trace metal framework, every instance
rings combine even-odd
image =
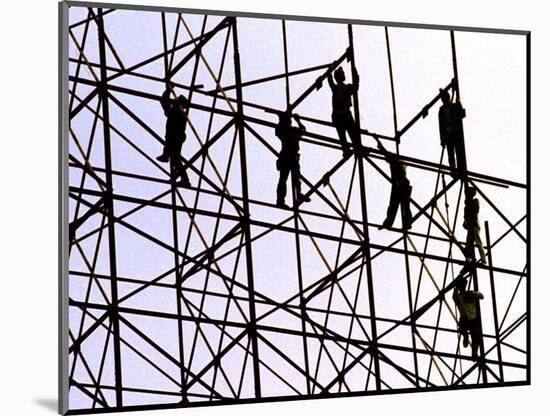
[[[395,133],[387,136],[361,129],[362,146],[313,177],[303,171],[300,179],[311,204],[299,203],[295,194],[291,209],[280,209],[270,200],[255,198],[250,186],[260,174],[275,176],[274,114],[283,109],[247,99],[246,89],[284,81],[287,110],[297,111],[317,91],[315,82],[343,64],[355,65],[354,25],[347,25],[348,46],[335,58],[320,66],[289,70],[287,21],[279,20],[284,72],[263,78],[244,80],[239,40],[239,17],[204,16],[200,33],[190,28],[190,15],[156,12],[162,43],[158,53],[131,65],[121,59],[120,47],[110,39],[108,21],[118,10],[88,8],[86,18],[71,20],[68,30],[72,51],[69,57],[69,206],[69,331],[70,413],[322,397],[528,383],[527,214],[513,219],[500,205],[499,196],[509,191],[525,202],[529,185],[468,170],[467,183],[476,188],[481,202],[505,228],[497,235],[491,234],[492,220],[483,223],[488,264],[478,262],[470,284],[486,294],[480,308],[483,339],[478,362],[461,346],[456,327],[457,311],[451,299],[454,279],[466,263],[461,222],[464,183],[452,177],[443,161],[426,160],[400,152],[400,146],[427,112],[433,116],[440,95],[438,90],[408,123],[399,126],[392,63],[391,28],[384,27]],[[411,170],[428,176],[434,185],[432,195],[412,194],[413,226],[407,233],[398,228],[381,231],[369,208],[378,191],[369,189],[369,178],[378,177],[390,188],[389,170],[373,138],[381,139]],[[151,123],[153,113],[163,117],[158,102],[167,77],[190,101],[188,133],[181,157],[193,183],[189,190],[175,186],[168,168],[154,159],[164,140],[162,122]],[[316,151],[342,155],[331,121],[300,113],[309,130],[303,136],[303,158]],[[495,254],[499,246],[512,238],[523,251],[523,267],[503,266]],[[450,92],[453,80],[460,95],[454,32],[449,30],[454,69],[445,88]],[[292,80],[303,75],[315,77],[305,90],[293,91]],[[253,160],[261,150],[273,163],[260,172]],[[143,256],[150,256],[141,275],[127,275],[131,263],[143,264]],[[279,276],[273,264],[290,262],[296,272]],[[392,314],[386,306],[394,295],[407,305]],[[284,243],[268,252],[262,244],[272,235]],[[358,123],[363,110],[355,93],[353,114]],[[274,270],[266,277],[263,265],[267,260]],[[387,276],[385,270],[391,262],[394,268]],[[138,241],[143,251],[133,250]]]

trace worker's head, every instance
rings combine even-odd
[[[279,124],[284,125],[290,125],[291,123],[291,114],[288,112],[281,112],[278,114],[279,120]]]
[[[337,82],[340,83],[344,82],[345,78],[345,73],[342,67],[338,67],[334,72],[334,77]]]
[[[442,89],[439,89],[439,93],[441,101],[445,104],[447,104],[451,102],[451,98],[449,94],[446,90]]]
[[[463,291],[466,289],[467,284],[467,280],[465,277],[461,277],[457,279],[456,287],[460,290]]]
[[[472,198],[474,197],[476,193],[476,189],[474,187],[468,186],[465,190],[465,196],[468,198]]]

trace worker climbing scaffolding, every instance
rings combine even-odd
[[[355,148],[359,148],[360,144],[360,136],[357,124],[351,113],[352,99],[353,95],[358,92],[359,84],[359,75],[355,67],[352,67],[352,84],[345,84],[346,76],[343,67],[339,66],[333,73],[327,76],[327,81],[330,87],[332,94],[332,122],[337,131],[338,137],[345,156],[350,150],[350,145],[346,138],[346,133],[350,138],[351,142]]]
[[[457,280],[453,295],[453,300],[456,305],[460,315],[458,323],[459,334],[462,336],[464,349],[471,344],[472,354],[472,359],[478,359],[478,350],[482,341],[482,335],[479,322],[480,318],[478,307],[479,300],[484,298],[483,294],[478,291],[474,291],[466,290],[467,284],[467,280],[465,276],[460,276]],[[470,335],[471,343],[468,340]]]
[[[279,178],[277,188],[277,206],[283,208],[289,207],[285,203],[285,199],[287,191],[287,181],[290,173],[291,178],[292,188],[296,197],[299,202],[309,202],[310,198],[305,196],[301,192],[300,171],[300,158],[299,147],[302,133],[306,130],[297,113],[292,117],[289,113],[285,112],[279,114],[279,122],[275,129],[275,133],[281,142],[281,148],[276,163],[276,167],[279,172]],[[298,127],[292,126],[292,118],[297,122]]]
[[[174,181],[178,176],[181,180],[175,184],[185,187],[190,187],[190,182],[188,176],[181,160],[181,151],[183,143],[186,139],[187,111],[189,105],[187,100],[183,95],[179,95],[176,99],[170,98],[174,86],[167,82],[166,88],[161,97],[160,102],[166,116],[165,139],[162,154],[157,157],[157,160],[161,162],[170,162],[171,174]]]
[[[440,89],[440,97],[442,104],[439,110],[439,129],[441,146],[447,150],[448,160],[452,176],[464,179],[467,171],[463,129],[462,120],[465,116],[464,109],[459,101],[453,101],[449,93],[445,89]]]
[[[380,141],[378,141],[378,147],[384,156],[385,160],[389,163],[390,167],[392,185],[390,199],[385,220],[379,228],[390,228],[394,222],[398,208],[401,207],[402,221],[402,226],[403,230],[410,230],[412,218],[410,208],[410,199],[412,188],[406,174],[406,166],[399,160],[397,156],[389,152],[385,149]]]
[[[466,252],[466,257],[468,261],[474,261],[475,257],[474,250],[474,245],[477,247],[481,261],[484,265],[486,262],[484,247],[480,237],[480,227],[478,218],[479,210],[479,200],[475,198],[476,190],[474,187],[468,186],[465,190],[464,217],[463,227],[467,230],[467,235],[465,248]]]

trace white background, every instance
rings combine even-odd
[[[0,294],[1,322],[0,353],[1,413],[11,415],[41,415],[54,414],[57,390],[57,63],[57,1],[33,0],[3,6],[0,28],[1,50],[1,108],[3,133],[0,169],[2,195],[0,207],[2,253],[0,257]],[[348,0],[320,4],[311,0],[266,2],[206,0],[185,2],[155,0],[154,5],[377,20],[532,30],[532,208],[532,386],[441,393],[418,394],[233,406],[139,413],[144,414],[234,415],[249,416],[260,412],[292,415],[307,412],[322,414],[348,413],[389,414],[455,415],[486,413],[508,415],[525,413],[537,415],[548,413],[548,378],[548,278],[545,273],[544,262],[548,221],[544,211],[548,186],[545,181],[548,148],[546,123],[549,92],[548,40],[550,39],[543,2],[474,1],[464,0],[459,2],[394,0],[361,6]],[[140,1],[120,1],[134,5]]]

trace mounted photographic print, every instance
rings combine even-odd
[[[60,413],[75,414],[150,409],[520,385],[530,384],[529,309],[529,32],[176,9],[77,2],[61,2],[60,23]]]

